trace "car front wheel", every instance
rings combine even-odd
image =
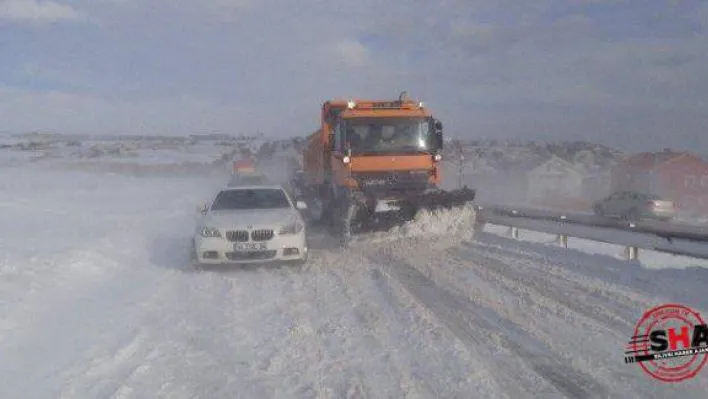
[[[190,265],[192,270],[201,270],[203,265],[198,261],[196,246],[196,245],[193,239],[192,241],[190,251]]]
[[[641,217],[640,213],[637,209],[633,209],[626,215],[626,219],[631,222],[635,222],[640,221]]]

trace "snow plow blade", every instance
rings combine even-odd
[[[402,196],[395,200],[382,200],[387,203],[387,207],[393,207],[389,210],[377,210],[378,206],[370,201],[366,206],[361,202],[352,202],[343,216],[342,232],[345,240],[349,237],[371,232],[385,231],[404,224],[414,219],[419,211],[425,211],[448,210],[467,206],[472,204],[475,198],[476,190],[465,188],[450,191],[438,190]],[[370,199],[374,202],[378,201]]]
[[[466,205],[474,201],[475,197],[476,191],[465,186],[464,188],[456,190],[448,191],[442,190],[425,193],[414,197],[408,200],[416,207],[420,209],[432,210],[441,209],[449,209]]]

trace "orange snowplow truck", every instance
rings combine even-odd
[[[474,201],[475,191],[467,188],[453,191],[445,191],[438,188],[441,181],[441,167],[443,143],[442,125],[421,102],[409,100],[404,91],[396,101],[357,100],[325,102],[321,109],[321,127],[308,137],[304,155],[304,175],[301,180],[302,191],[311,204],[310,213],[317,220],[338,228],[346,236],[363,229],[378,221],[392,221],[396,224],[413,218],[419,209],[451,208]]]

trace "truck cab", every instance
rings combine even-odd
[[[434,119],[421,103],[399,102],[350,101],[334,121],[331,137],[331,170],[337,185],[348,188],[369,191],[423,190],[436,187],[441,179],[437,162],[442,161],[442,124]]]
[[[417,210],[432,203],[462,203],[473,199],[474,191],[465,191],[458,193],[440,193],[442,151],[443,147],[442,125],[421,102],[409,100],[404,92],[394,101],[362,100],[328,101],[323,104],[321,112],[321,128],[308,137],[308,145],[305,151],[305,183],[317,203],[312,209],[322,209],[323,219],[338,220],[368,220],[381,213],[397,212],[401,215],[414,215]]]

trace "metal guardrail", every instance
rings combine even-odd
[[[649,233],[669,239],[682,239],[708,243],[708,227],[672,222],[653,220],[646,220],[633,222],[625,220],[597,216],[590,214],[571,212],[564,212],[524,208],[491,206],[482,209],[491,210],[497,214],[515,217],[526,217],[531,219],[556,221],[561,220],[567,223],[573,223],[591,226],[613,228],[628,231]]]
[[[638,248],[704,259],[708,259],[708,227],[658,221],[640,221],[636,222],[598,217],[593,215],[496,206],[487,207],[479,206],[477,215],[479,222],[511,227],[510,232],[514,238],[518,238],[519,229],[529,230],[558,235],[559,244],[567,247],[568,237],[582,238],[605,243],[625,246],[628,259],[633,260],[638,258]]]

